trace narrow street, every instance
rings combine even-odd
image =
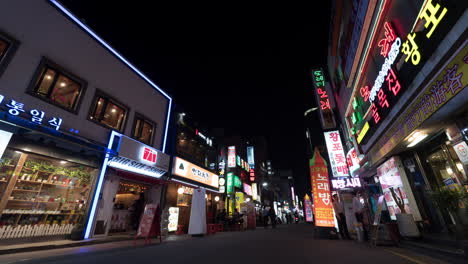
[[[293,225],[281,225],[276,230],[259,228],[254,231],[216,233],[216,235],[199,238],[190,238],[183,240],[166,242],[160,245],[143,246],[133,247],[129,241],[112,244],[103,244],[77,248],[59,249],[7,255],[0,256],[0,263],[84,263],[88,264],[97,263],[127,264],[132,263],[169,263],[173,264],[186,263],[238,263],[339,263],[367,263],[371,260],[379,264],[392,263],[450,263],[440,261],[395,247],[382,247],[372,248],[365,244],[361,244],[355,241],[331,240],[314,240],[311,226],[303,224]]]

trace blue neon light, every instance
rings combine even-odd
[[[171,111],[172,102],[172,98],[167,94],[147,77],[115,50],[95,33],[88,27],[84,24],[69,11],[56,0],[48,0],[59,9],[77,24],[88,33],[92,36],[101,44],[128,66],[130,68],[134,71],[148,83],[152,86],[157,90],[169,100],[167,113],[166,120],[162,151],[166,153],[166,144]]]
[[[93,199],[89,216],[86,228],[85,237],[83,238],[87,239],[90,238],[92,228],[95,216],[97,204],[98,202],[101,190],[104,177],[108,164],[110,153],[106,153],[106,154],[99,176]],[[112,131],[110,137],[109,142],[107,148],[111,149],[114,138],[117,135],[122,135],[116,131]]]

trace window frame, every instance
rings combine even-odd
[[[88,121],[90,121],[103,127],[109,129],[115,130],[122,133],[124,132],[130,111],[130,108],[105,92],[101,91],[103,90],[96,89],[96,91],[87,116]],[[103,107],[103,110],[108,106],[106,105],[110,102],[115,105],[125,110],[125,114],[121,124],[121,128],[117,129],[105,124],[100,121],[104,115],[106,111],[102,111],[102,112],[100,116],[100,120],[95,119],[94,116],[94,112],[95,112],[98,101],[99,98],[103,98],[105,101],[105,103]]]
[[[26,93],[34,97],[74,114],[78,114],[82,102],[87,89],[87,82],[83,79],[72,73],[63,67],[45,57],[42,57],[40,62],[36,69],[36,70],[27,89]],[[47,67],[55,71],[56,71],[57,76],[62,75],[79,84],[81,88],[73,108],[68,108],[53,100],[47,97],[42,96],[36,91],[43,78],[42,73]],[[53,85],[57,82],[55,80],[51,85],[50,89],[53,89]]]
[[[19,45],[20,45],[20,42],[2,31],[0,31],[0,40],[9,43],[10,46],[7,49],[3,57],[4,58],[0,58],[0,76],[3,76],[2,75],[8,66],[17,50]]]
[[[141,113],[135,112],[134,117],[133,124],[131,132],[131,137],[136,140],[140,142],[148,145],[151,146],[153,145],[156,132],[158,126],[156,122],[155,122]],[[150,138],[150,142],[144,142],[135,137],[135,133],[137,122],[138,119],[143,121],[144,122],[151,124],[153,128],[152,134]],[[142,128],[141,126],[140,133],[141,133]]]

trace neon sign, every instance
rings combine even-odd
[[[337,189],[352,188],[361,187],[360,179],[358,178],[344,178],[342,179],[335,179],[331,180],[333,189]]]
[[[325,79],[322,69],[312,70],[313,76],[313,81],[316,89],[316,93],[317,103],[320,109],[320,115],[323,129],[330,129],[335,128],[336,125],[332,108],[331,100],[326,89],[325,84]]]
[[[45,112],[37,109],[32,109],[28,111],[25,108],[25,104],[20,102],[13,99],[7,100],[10,102],[4,102],[5,98],[6,97],[0,94],[0,107],[5,108],[8,115],[15,116],[24,116],[22,117],[28,116],[28,120],[30,118],[31,122],[37,125],[41,125],[45,117]],[[47,125],[58,131],[62,123],[62,118],[54,117],[50,117],[52,118],[48,118]],[[4,103],[4,105],[1,104]]]
[[[334,177],[345,176],[349,176],[348,169],[344,152],[340,136],[339,131],[334,131],[324,132],[325,139],[333,174]]]
[[[438,3],[436,6],[433,5],[432,0],[429,0],[426,4],[419,17],[419,19],[423,19],[426,21],[424,27],[427,29],[429,26],[430,28],[429,32],[425,35],[428,40],[432,35],[435,29],[436,29],[440,22],[446,14],[448,10],[444,7],[437,17],[436,15],[441,7]],[[416,32],[412,32],[407,35],[407,41],[403,44],[402,51],[406,56],[405,63],[411,58],[412,65],[418,65],[421,59],[421,55],[416,40],[415,42],[416,36]]]
[[[235,146],[229,146],[228,149],[228,168],[235,168],[236,166],[236,150]]]

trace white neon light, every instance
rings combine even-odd
[[[84,24],[69,11],[56,0],[49,0],[52,4],[58,8],[78,25],[92,36],[101,44],[105,47],[112,53],[116,56],[130,68],[137,73],[137,74],[169,100],[168,108],[167,112],[165,130],[163,142],[163,152],[165,152],[166,148],[168,129],[170,118],[172,102],[172,98],[167,94],[147,77],[128,61],[108,44],[95,33],[88,27]]]
[[[120,163],[111,161],[108,161],[108,166],[111,167],[124,170],[127,171],[133,172],[139,174],[157,178],[160,178],[165,172],[163,171],[159,172],[144,170],[146,169],[137,168]]]
[[[377,93],[380,89],[389,71],[400,51],[401,41],[402,40],[398,37],[397,37],[392,45],[392,46],[387,58],[385,58],[385,60],[384,64],[383,64],[378,76],[375,81],[370,93],[369,101],[372,103],[374,100]]]
[[[106,153],[105,158],[103,162],[97,183],[96,189],[91,206],[91,210],[89,216],[86,228],[85,237],[83,238],[88,239],[89,239],[93,224],[96,210],[104,177],[108,164],[107,165],[109,158],[109,153]],[[115,131],[111,132],[110,140],[109,140],[107,148],[110,149],[112,145],[114,138],[116,135],[120,135],[121,134]]]

